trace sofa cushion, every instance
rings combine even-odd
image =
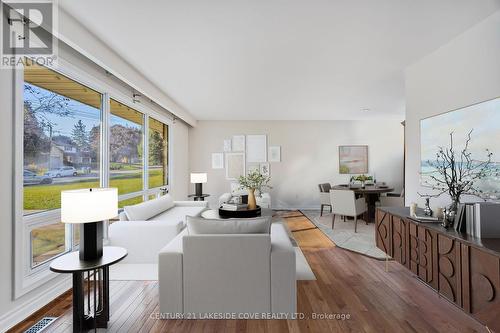
[[[189,235],[204,234],[270,234],[271,217],[263,217],[243,219],[207,219],[196,217],[187,216],[187,227]]]
[[[151,200],[138,204],[130,206],[125,206],[124,211],[127,216],[128,220],[132,221],[141,220],[147,220],[163,212],[168,210],[174,206],[173,200],[169,194],[164,195],[159,198]]]
[[[149,219],[153,221],[164,222],[173,221],[178,222],[182,222],[186,225],[186,216],[198,216],[207,208],[198,206],[174,206],[174,207],[155,216]]]

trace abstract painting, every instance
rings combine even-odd
[[[471,159],[477,163],[487,160],[486,148],[492,153],[491,169],[500,167],[500,98],[497,98],[421,120],[420,125],[421,155],[421,184],[426,187],[431,182],[430,175],[437,176],[437,172],[428,161],[436,161],[436,153],[440,147],[447,148],[450,144],[450,133],[453,132],[453,147],[460,154],[471,131],[471,138],[468,149],[471,154]],[[485,197],[496,198],[495,192],[500,191],[500,180],[498,176],[491,175],[475,181],[476,188],[483,190]]]
[[[339,146],[339,174],[361,174],[368,173],[368,146],[364,145],[347,145],[343,146]]]

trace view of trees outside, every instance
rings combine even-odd
[[[99,175],[100,103],[96,105],[90,105],[28,82],[24,82],[24,114],[23,203],[25,215],[60,208],[60,194],[62,190],[82,188],[99,186]],[[65,225],[60,222],[32,229],[31,234],[32,266],[35,266],[66,251],[65,236]],[[100,94],[91,90],[87,90],[94,100],[100,100]]]
[[[168,126],[157,120],[150,117],[149,120],[149,150],[148,173],[148,187],[151,188],[167,185],[168,179]]]
[[[112,99],[110,102],[111,109],[110,130],[110,186],[118,188],[119,195],[143,190],[143,181],[142,177],[143,169],[143,144],[142,135],[144,119],[142,114]]]
[[[24,88],[24,172],[23,176],[24,192],[24,214],[30,214],[46,210],[60,208],[60,191],[67,189],[73,189],[99,186],[99,154],[100,108],[88,105],[29,83],[25,83]]]

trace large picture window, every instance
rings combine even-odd
[[[141,104],[134,104],[132,98],[123,94],[122,90],[111,88],[98,82],[94,84],[84,84],[67,75],[42,66],[28,63],[24,68],[24,76],[16,79],[23,100],[16,117],[16,127],[20,134],[15,136],[20,148],[16,154],[16,208],[16,269],[16,295],[23,293],[18,290],[25,290],[25,278],[31,281],[36,274],[48,271],[48,262],[59,255],[77,248],[79,244],[79,228],[60,222],[61,191],[73,189],[107,186],[119,188],[119,207],[135,204],[156,197],[161,187],[169,184],[169,125],[165,117]],[[85,78],[84,82],[92,82],[92,78],[73,69],[69,70]],[[54,276],[47,273],[43,278]]]

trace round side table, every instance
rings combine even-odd
[[[103,328],[107,328],[107,324],[109,320],[109,266],[110,266],[120,261],[128,255],[126,249],[119,247],[105,246],[103,249],[103,256],[93,261],[88,261],[80,260],[78,250],[61,256],[52,261],[50,265],[50,270],[59,273],[73,273],[73,332],[83,332],[90,329]]]

